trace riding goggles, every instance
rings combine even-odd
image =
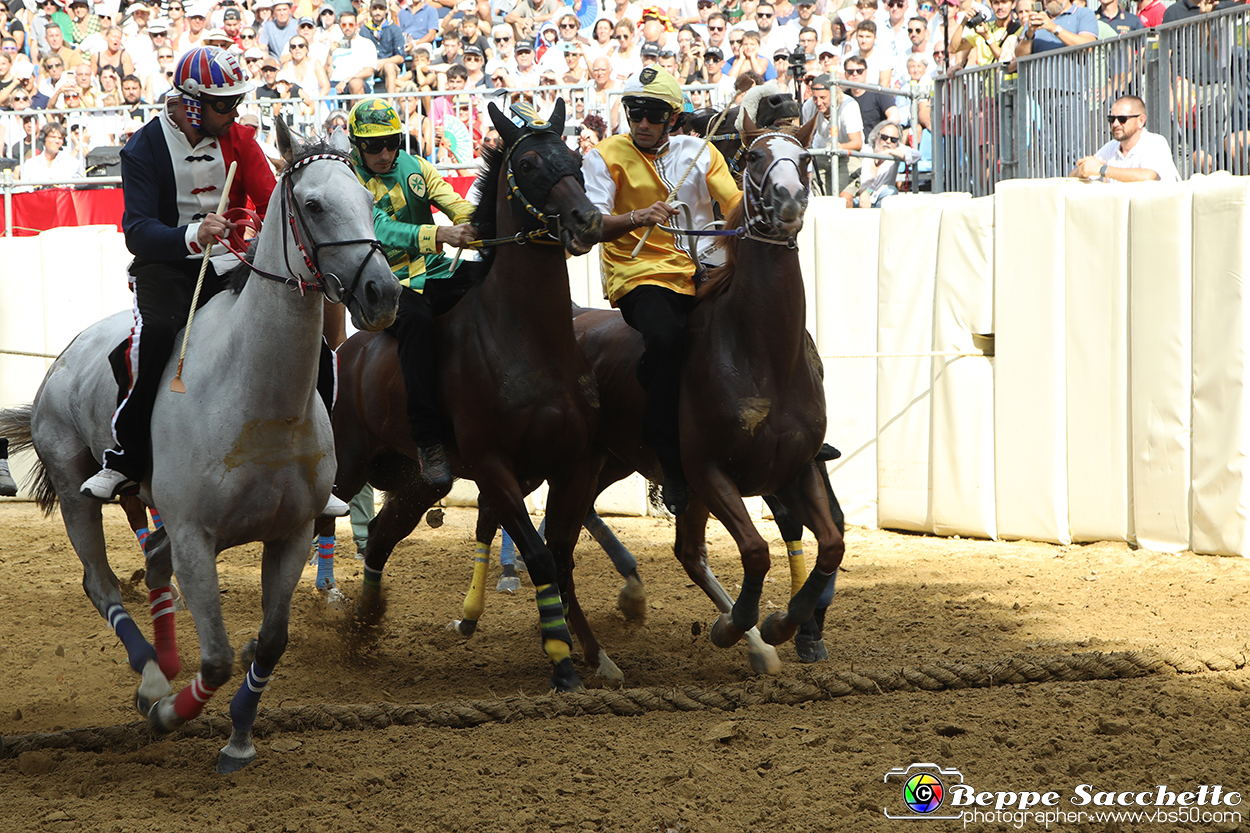
[[[221,96],[211,96],[205,95],[201,101],[216,113],[224,115],[235,110],[244,99],[245,95]]]
[[[385,151],[397,151],[401,145],[403,137],[399,134],[390,134],[392,135],[370,138],[357,138],[356,143],[362,152],[372,154],[376,154]]]
[[[664,124],[671,116],[673,111],[667,105],[631,105],[626,108],[627,118],[633,122],[642,122],[644,119],[654,125]]]

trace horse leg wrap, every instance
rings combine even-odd
[[[153,508],[150,511],[152,522],[151,528],[154,530],[159,529],[163,526],[163,522],[157,510]]]
[[[366,566],[363,569],[363,589],[367,592],[371,592],[375,594],[380,593],[383,572],[379,570],[373,570]]]
[[[146,663],[150,660],[159,662],[156,651],[143,635],[131,617],[119,603],[109,606],[106,615],[106,619],[121,641],[127,652],[130,665],[135,672],[141,674]]]
[[[798,593],[803,585],[807,572],[804,556],[802,540],[786,541],[791,583],[791,592],[792,596]]]
[[[791,599],[787,609],[788,619],[797,625],[810,619],[821,597],[830,585],[833,574],[822,572],[819,568],[815,568],[804,583],[801,589]]]
[[[180,673],[181,661],[176,645],[174,610],[174,592],[172,587],[168,586],[150,590],[149,595],[151,616],[154,630],[154,641],[160,669],[167,679],[172,680]]]
[[[217,688],[207,686],[203,681],[201,672],[190,684],[177,694],[174,700],[174,711],[178,718],[184,723],[198,716],[201,712],[204,706],[217,690]]]
[[[626,579],[637,571],[637,562],[633,555],[619,540],[610,528],[593,510],[584,521],[584,526],[591,534],[608,555],[619,574]]]
[[[233,731],[250,734],[257,712],[259,701],[274,669],[261,667],[254,661],[249,668],[243,683],[231,701],[230,710]]]
[[[331,535],[323,535],[318,537],[318,551],[317,574],[315,584],[317,590],[328,590],[335,587],[334,567],[335,545],[335,537]]]
[[[481,617],[485,604],[485,586],[489,564],[490,554],[490,545],[478,542],[476,548],[474,566],[471,586],[463,604],[463,613],[464,619],[477,622]]]
[[[741,591],[732,608],[732,622],[735,627],[744,632],[755,626],[758,620],[758,613],[764,576],[744,575]]]
[[[149,528],[144,527],[134,531],[141,550],[146,554],[146,541],[150,534]]]
[[[501,566],[508,566],[515,565],[516,560],[517,550],[515,543],[505,529],[501,529],[502,538],[501,543],[500,562]]]
[[[554,664],[570,657],[572,639],[565,620],[563,604],[558,588],[553,584],[546,584],[536,588],[537,603],[539,608],[540,626],[544,649]]]
[[[832,602],[835,592],[837,575],[836,570],[830,577],[826,586],[821,594],[816,606],[819,611],[829,607]]]

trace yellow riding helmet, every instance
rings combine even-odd
[[[657,100],[666,104],[676,113],[684,108],[684,95],[676,78],[660,67],[653,65],[644,68],[637,74],[627,79],[623,91],[623,101],[627,104],[630,100],[647,99]]]
[[[351,110],[348,120],[349,135],[354,139],[364,139],[399,134],[402,130],[400,118],[392,105],[383,99],[362,99]]]

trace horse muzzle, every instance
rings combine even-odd
[[[595,208],[589,207],[582,209],[571,209],[561,219],[561,242],[569,253],[575,256],[585,255],[601,240],[603,227],[602,214]]]
[[[388,267],[373,265],[377,258],[371,258],[371,262],[364,271],[354,290],[345,299],[353,325],[357,330],[378,331],[392,324],[396,318],[400,293],[402,288]]]

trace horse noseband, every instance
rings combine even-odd
[[[534,204],[545,205],[557,183],[567,176],[573,176],[584,190],[584,175],[579,161],[570,153],[547,160],[549,164],[533,184],[541,195],[539,199],[532,201],[521,191],[516,181],[512,163],[513,154],[518,151],[525,140],[541,134],[540,132],[530,132],[523,135],[507,149],[505,161],[507,196],[510,203],[515,199],[529,214],[537,219],[543,225],[537,230],[539,235],[546,233],[559,243],[560,237],[560,216],[547,214]],[[518,237],[518,243],[535,238],[532,234]]]

